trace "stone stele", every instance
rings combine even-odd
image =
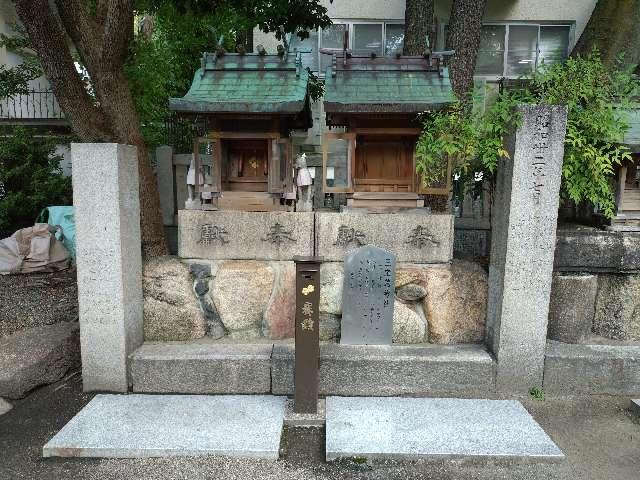
[[[525,391],[542,385],[548,316],[554,257],[561,177],[567,117],[567,108],[563,106],[544,106],[527,105],[519,107],[522,117],[521,127],[505,142],[510,157],[500,159],[492,216],[492,236],[487,325],[488,343],[498,361],[497,388],[504,391]]]
[[[398,262],[423,263],[445,263],[451,261],[453,254],[453,215],[401,214],[331,213],[316,213],[316,254],[322,256],[327,261],[342,261],[345,255],[364,245],[373,245],[391,252],[395,255]]]
[[[301,212],[256,212],[222,211],[182,210],[179,213],[179,257],[184,258],[195,258],[221,260],[293,260],[294,256],[313,256],[314,214]]]
[[[388,345],[392,344],[395,282],[395,258],[392,253],[373,246],[364,246],[347,255],[345,262],[342,310],[341,335],[341,343],[351,345]]]
[[[73,201],[75,212],[77,251],[77,274],[83,385],[85,391],[109,391],[126,392],[129,385],[127,367],[128,356],[143,342],[143,313],[141,241],[137,150],[135,146],[106,143],[71,143],[71,154],[73,165]]]

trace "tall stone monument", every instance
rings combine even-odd
[[[137,151],[134,146],[105,143],[99,144],[71,143],[73,167],[73,189],[77,245],[77,267],[83,386],[85,391],[109,391],[126,392],[128,388],[127,358],[143,341],[143,319],[141,273],[141,240]]]
[[[391,345],[393,332],[393,318],[395,287],[395,256],[387,251],[367,244],[347,255],[345,259],[343,293],[341,332],[341,343],[353,345]]]
[[[492,210],[492,236],[487,325],[487,342],[498,359],[497,388],[504,391],[526,391],[532,387],[540,387],[542,383],[547,326],[554,256],[561,175],[567,119],[566,106],[521,106],[522,125],[506,142],[510,157],[500,160],[494,203]]]

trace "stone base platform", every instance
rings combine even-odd
[[[511,400],[491,400],[381,397],[377,398],[328,397],[326,404],[326,457],[328,461],[341,458],[390,459],[466,460],[475,459],[534,461],[560,461],[565,456],[519,402]]]
[[[547,342],[543,384],[545,392],[557,395],[603,394],[618,395],[640,395],[640,345],[587,345],[569,344],[553,341]]]
[[[320,357],[320,381],[319,390],[321,395],[372,396],[449,394],[491,392],[495,386],[495,361],[482,345],[462,345],[450,346],[436,345],[402,346],[362,346],[326,344],[321,346]],[[272,392],[277,395],[292,394],[294,387],[294,347],[287,345],[275,345],[272,358]]]
[[[130,365],[133,391],[139,393],[180,393],[203,394],[258,394],[271,392],[271,356],[273,348],[273,343],[243,344],[187,342],[154,342],[144,344],[131,355]]]
[[[282,432],[286,398],[269,396],[221,396],[165,395],[98,395],[82,410],[50,441],[43,447],[43,457],[98,457],[121,458],[217,455],[261,458],[277,460]]]
[[[352,346],[328,343],[320,345],[320,395],[375,396],[408,395],[455,395],[488,394],[494,390],[496,365],[494,359],[482,345],[461,345],[449,346],[428,344],[412,346]],[[145,343],[131,355],[132,390],[137,393],[245,394],[272,393],[276,395],[293,395],[294,347],[292,342],[250,344],[249,343],[195,342]]]

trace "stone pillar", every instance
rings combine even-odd
[[[141,245],[137,147],[110,143],[95,144],[73,143],[71,148],[73,167],[73,187],[77,242],[77,269],[83,384],[85,391],[107,391],[126,392],[129,386],[127,365],[128,355],[143,342],[143,319],[141,273]]]
[[[492,238],[487,321],[487,342],[498,361],[497,390],[513,392],[525,392],[532,387],[540,387],[542,383],[557,223],[558,208],[567,114],[564,106],[521,106],[520,110],[522,115],[522,126],[506,142],[511,158],[503,159],[499,163],[494,205],[492,211]]]
[[[174,189],[173,149],[171,146],[170,146],[161,146],[156,149],[156,160],[157,182],[164,226],[170,226],[175,225],[176,204],[175,200]]]

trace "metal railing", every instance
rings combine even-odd
[[[62,119],[66,118],[55,97],[51,90],[38,88],[30,90],[28,94],[18,94],[11,97],[0,98],[0,120],[20,120],[24,121],[33,120]]]

